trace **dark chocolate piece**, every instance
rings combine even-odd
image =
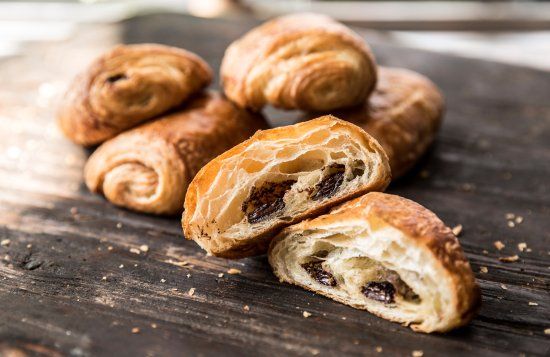
[[[334,195],[338,190],[344,180],[345,166],[338,164],[329,167],[329,172],[315,187],[315,193],[310,197],[314,200],[319,200],[324,198],[328,198]]]
[[[389,282],[385,281],[381,282],[375,282],[373,281],[368,283],[363,287],[362,292],[367,298],[381,302],[386,303],[391,303],[395,302],[394,296],[396,291],[394,285]]]
[[[283,198],[286,193],[296,181],[294,180],[286,180],[288,181],[276,182],[266,182],[260,188],[253,187],[251,194],[242,204],[242,211],[246,213],[248,222],[252,224],[260,222],[271,216],[275,213],[282,210],[285,206]]]
[[[318,282],[324,285],[329,286],[336,286],[336,281],[333,275],[327,271],[323,269],[322,265],[322,261],[313,261],[311,262],[305,263],[301,265],[308,273],[308,274]]]

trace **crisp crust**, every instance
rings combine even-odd
[[[222,154],[211,161],[199,171],[189,186],[185,199],[184,215],[182,219],[182,226],[186,238],[201,242],[203,246],[211,246],[208,250],[211,254],[222,257],[234,259],[265,253],[271,240],[282,228],[300,221],[323,213],[336,205],[363,194],[372,191],[384,190],[391,180],[391,173],[385,152],[375,139],[356,126],[329,115],[313,120],[289,126],[276,128],[258,132],[252,137]],[[381,165],[373,175],[377,179],[344,196],[328,199],[316,207],[295,216],[290,220],[274,224],[264,230],[236,242],[228,240],[218,244],[213,248],[210,243],[211,237],[197,232],[197,227],[190,223],[193,216],[199,200],[203,199],[206,192],[215,180],[225,160],[240,155],[249,147],[261,142],[284,138],[297,138],[313,129],[324,127],[332,131],[335,127],[345,128],[354,139],[362,143],[365,147],[374,152],[381,158]],[[231,186],[225,189],[231,190]]]
[[[376,82],[376,66],[374,57],[369,47],[360,36],[345,26],[324,15],[304,13],[278,17],[253,29],[229,46],[225,53],[220,70],[224,91],[229,98],[244,107],[258,110],[268,103],[275,106],[288,109],[317,110],[329,110],[356,105],[362,102],[373,89]]]
[[[70,85],[58,109],[58,124],[64,134],[74,142],[86,146],[96,145],[123,131],[179,105],[184,101],[207,86],[211,81],[213,76],[212,71],[206,62],[196,55],[183,49],[155,44],[140,44],[138,45],[119,45],[98,58],[83,72],[76,77]]]
[[[377,86],[371,96],[359,107],[333,113],[338,117],[358,125],[378,140],[388,155],[393,178],[398,178],[408,171],[426,151],[432,143],[441,124],[444,110],[444,100],[438,88],[427,78],[415,72],[404,69],[380,67]]]
[[[388,225],[402,232],[408,239],[409,243],[428,250],[442,267],[445,274],[452,281],[453,297],[452,301],[459,319],[448,326],[437,331],[442,332],[467,324],[473,317],[481,305],[481,294],[470,266],[456,237],[448,227],[432,212],[417,203],[399,196],[376,192],[371,192],[335,208],[328,214],[288,227],[273,239],[270,245],[268,256],[271,266],[276,267],[272,254],[274,247],[297,232],[322,228],[335,223],[344,222],[363,221],[367,222],[372,226],[381,226]],[[295,284],[298,282],[289,280],[285,274],[274,268],[274,273],[283,281]],[[347,300],[329,296],[339,302],[350,305],[356,308],[365,309],[365,306],[350,304]],[[297,283],[303,287],[311,291],[320,292],[307,286]],[[411,325],[413,329],[425,332],[416,325]],[[374,312],[379,316],[388,319],[388,316]]]
[[[101,145],[92,155],[85,166],[85,181],[90,191],[102,193],[112,202],[118,205],[142,212],[173,215],[182,211],[185,192],[188,184],[196,173],[211,159],[229,148],[247,139],[256,131],[267,127],[267,123],[260,115],[252,114],[239,108],[218,93],[210,92],[195,97],[182,109],[123,133]]]

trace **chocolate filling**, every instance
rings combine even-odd
[[[276,182],[266,182],[260,188],[253,187],[250,195],[243,203],[241,209],[246,215],[249,223],[253,224],[263,221],[277,212],[283,210],[285,206],[283,198],[286,193],[296,181],[294,180],[286,180],[288,181]]]
[[[305,263],[301,265],[308,273],[308,274],[318,282],[324,285],[333,287],[336,286],[336,281],[333,275],[327,271],[323,269],[322,265],[322,261],[313,261],[311,262]]]
[[[127,79],[126,75],[124,74],[116,74],[111,76],[110,76],[105,80],[109,83],[114,83],[120,80]]]
[[[344,180],[345,169],[345,165],[339,164],[335,164],[328,167],[328,173],[315,187],[314,194],[310,197],[314,200],[319,200],[324,198],[328,198],[334,195],[338,190]]]
[[[396,291],[394,285],[387,281],[377,282],[371,281],[362,288],[362,292],[367,298],[388,304],[389,303],[394,303],[395,301],[394,297]]]

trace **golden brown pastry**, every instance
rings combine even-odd
[[[198,56],[182,49],[154,44],[141,44],[139,45],[123,45],[116,47],[95,60],[86,71],[75,78],[62,101],[58,115],[58,123],[65,135],[76,143],[87,146],[98,144],[123,131],[179,105],[188,98],[207,86],[212,81],[212,72],[208,65]]]
[[[379,71],[379,80],[373,93],[360,107],[336,112],[336,116],[360,126],[377,140],[385,150],[389,158],[392,175],[394,179],[402,175],[411,168],[426,151],[433,141],[441,122],[444,109],[443,97],[437,87],[427,78],[415,72],[406,69],[388,68],[381,67]]]
[[[103,193],[112,203],[138,211],[159,214],[172,214],[181,213],[188,184],[201,167],[217,155],[250,137],[255,131],[267,127],[265,121],[260,117],[249,113],[216,93],[206,93],[192,100],[181,110],[123,133],[101,145],[91,156],[85,167],[85,182],[91,191]]]
[[[276,275],[283,281],[295,284],[353,307],[366,310],[383,318],[408,325],[415,331],[430,332],[444,332],[468,323],[474,315],[480,303],[480,292],[471,269],[455,236],[434,213],[416,203],[398,196],[381,193],[369,193],[332,210],[329,214],[288,227],[272,240],[268,255],[269,261]]]
[[[229,46],[222,61],[221,74],[224,90],[228,97],[243,107],[259,110],[267,103],[280,108],[316,111],[323,111],[352,106],[363,102],[373,89],[376,82],[376,67],[374,58],[368,46],[361,37],[345,26],[324,15],[310,14],[294,14],[274,19],[252,30]]]
[[[379,144],[359,127],[331,116],[326,116],[306,122],[258,132],[253,137],[216,158],[201,169],[190,185],[186,196],[183,223],[185,237],[194,240],[210,254],[230,258],[238,258],[265,253],[272,237],[283,227],[323,212],[337,204],[370,191],[385,189],[390,180],[390,171],[386,156]]]

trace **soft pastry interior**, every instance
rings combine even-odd
[[[296,221],[326,206],[329,202],[333,204],[367,189],[384,189],[389,179],[389,170],[385,155],[377,143],[367,139],[366,133],[352,125],[327,116],[293,127],[279,128],[258,133],[248,141],[216,159],[199,173],[190,187],[186,200],[185,223],[187,236],[196,240],[205,249],[215,255],[242,256],[265,251],[267,240],[260,237],[270,235],[275,229]]]
[[[363,219],[351,211],[361,211],[364,207],[356,206],[335,216],[325,215],[311,221],[289,227],[273,240],[269,254],[269,260],[276,274],[284,281],[296,284],[356,308],[364,309],[389,320],[410,325],[414,330],[426,332],[445,331],[461,325],[468,321],[472,313],[472,306],[476,306],[478,294],[469,265],[464,259],[457,241],[446,238],[437,243],[433,241],[429,244],[442,245],[448,252],[439,252],[440,257],[424,244],[415,242],[406,232],[380,219]],[[447,269],[449,262],[458,268]],[[457,276],[457,269],[462,273]]]

